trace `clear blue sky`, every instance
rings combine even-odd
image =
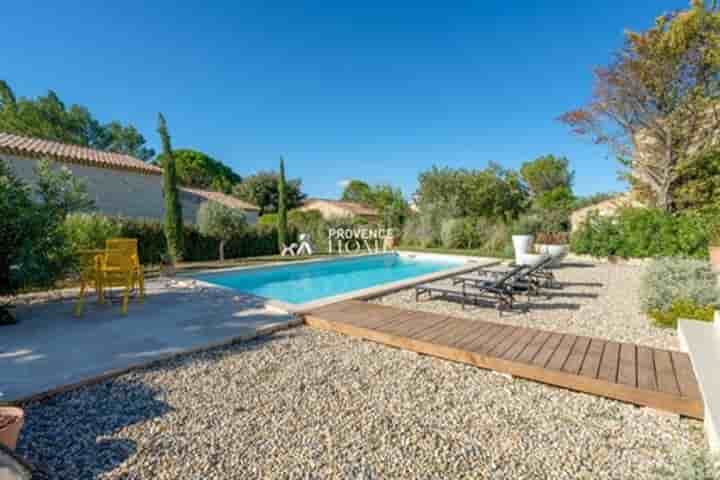
[[[338,197],[342,179],[357,178],[373,183],[388,182],[401,187],[407,196],[416,189],[418,173],[434,164],[481,169],[490,159],[510,168],[544,153],[567,155],[576,171],[576,193],[583,194],[625,188],[616,179],[617,163],[605,150],[570,135],[556,116],[587,101],[591,91],[591,68],[609,61],[611,52],[622,44],[623,28],[645,29],[659,13],[687,6],[686,0],[600,0],[581,2],[575,0],[451,2],[389,2],[385,1],[339,2],[284,2],[204,1],[191,8],[178,1],[140,1],[112,2],[6,2],[1,9],[0,78],[6,79],[20,96],[37,96],[52,88],[68,103],[85,104],[102,121],[117,120],[134,123],[157,149],[156,114],[161,110],[167,117],[175,146],[201,149],[231,166],[242,175],[276,167],[280,154],[285,156],[289,175],[302,177],[306,192],[313,196]]]

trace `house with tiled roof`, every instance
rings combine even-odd
[[[298,209],[302,211],[318,211],[325,220],[348,218],[352,219],[357,218],[363,218],[371,222],[379,219],[380,215],[376,209],[360,203],[326,199],[314,198],[309,198]]]
[[[68,168],[75,176],[86,179],[88,191],[99,211],[106,215],[160,220],[163,216],[164,204],[162,189],[162,169],[128,155],[102,151],[85,147],[0,132],[0,158],[11,166],[18,177],[30,183],[35,181],[34,170],[38,160],[45,159]],[[259,211],[258,207],[223,193],[192,188],[180,187],[180,198],[185,223],[195,223],[198,208],[205,202],[214,201],[235,209],[241,210],[250,224],[255,224]]]

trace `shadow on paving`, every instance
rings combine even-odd
[[[237,355],[261,348],[271,342],[297,334],[292,331],[266,335],[242,343],[242,349],[228,345],[202,352],[176,357],[103,382],[54,396],[46,400],[26,406],[26,422],[18,444],[18,453],[31,463],[52,474],[54,478],[96,478],[101,474],[111,472],[137,452],[138,446],[136,441],[128,438],[111,438],[115,436],[125,437],[124,429],[161,418],[173,411],[173,407],[161,399],[167,394],[160,388],[146,384],[140,375],[163,371],[171,373],[188,366],[199,358],[213,362],[218,362],[231,355]],[[168,440],[158,429],[158,434],[142,446],[146,449],[154,449],[162,453]]]
[[[118,304],[108,304],[101,306],[89,301],[85,314],[80,319],[73,316],[74,301],[49,302],[18,309],[20,323],[0,328],[0,392],[4,401],[12,401],[83,381],[111,371],[120,370],[152,361],[183,351],[200,348],[254,335],[258,328],[287,325],[293,316],[266,307],[266,301],[260,298],[220,289],[207,289],[150,291],[144,303],[131,302],[127,316],[122,316]]]

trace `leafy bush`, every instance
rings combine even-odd
[[[51,286],[72,268],[75,259],[63,227],[66,216],[73,211],[91,207],[92,203],[87,194],[84,182],[74,177],[68,168],[54,169],[48,161],[39,161],[35,169],[36,181],[33,189],[15,176],[10,167],[0,160],[0,294],[11,295],[23,288]],[[6,305],[0,303],[0,324],[13,322]]]
[[[403,242],[409,246],[416,246],[425,248],[430,247],[434,247],[442,245],[441,231],[443,221],[449,218],[454,218],[453,213],[453,206],[450,204],[436,203],[429,203],[422,206],[421,210],[408,218],[403,229]]]
[[[441,226],[441,230],[440,234],[442,247],[450,249],[455,248],[460,248],[464,247],[463,243],[464,225],[465,220],[460,218],[451,218],[442,221]]]
[[[66,237],[74,251],[82,249],[97,249],[105,247],[105,241],[110,238],[119,237],[121,232],[120,227],[117,222],[105,216],[93,213],[78,213],[69,215],[65,220],[63,226]]]
[[[520,215],[516,221],[512,223],[511,230],[513,235],[535,235],[542,229],[543,225],[542,218],[536,213],[527,213],[527,214]]]
[[[441,240],[440,246],[447,250],[473,250],[475,254],[506,257],[512,250],[509,229],[503,222],[497,222],[483,218],[475,218],[464,217],[443,220],[440,234]],[[408,243],[406,236],[402,238],[405,246],[426,248],[426,246]]]
[[[138,246],[140,259],[143,264],[157,264],[166,252],[166,242],[161,222],[155,221],[128,219],[117,219],[123,237],[138,238]],[[240,258],[245,257],[277,254],[277,234],[274,228],[250,228],[240,233],[235,235],[225,243],[225,254],[227,258]],[[185,225],[184,230],[185,253],[184,261],[200,261],[217,260],[220,241],[216,239],[201,234],[195,226]]]
[[[687,300],[675,300],[668,311],[655,310],[651,310],[648,314],[657,324],[670,327],[676,327],[678,320],[682,318],[709,321],[713,321],[714,317],[715,307],[707,305],[705,306],[698,305],[691,301]]]
[[[717,285],[717,280],[708,263],[704,261],[674,258],[664,258],[653,261],[643,273],[640,294],[642,310],[658,322],[665,325],[675,325],[678,318],[694,318],[702,320],[712,320],[713,306],[720,298],[720,291]]]
[[[685,212],[677,214],[669,214],[657,209],[628,208],[619,211],[617,215],[604,217],[592,212],[581,227],[572,235],[571,248],[575,253],[592,255],[597,257],[618,256],[627,258],[666,257],[672,256],[698,258],[707,258],[707,249],[709,234],[709,226],[712,222],[708,215],[696,212]]]

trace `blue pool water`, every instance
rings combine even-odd
[[[426,260],[414,259],[391,254],[368,257],[288,265],[280,267],[222,272],[194,276],[199,280],[264,297],[278,300],[288,303],[299,304],[384,284],[461,266],[461,262]]]

